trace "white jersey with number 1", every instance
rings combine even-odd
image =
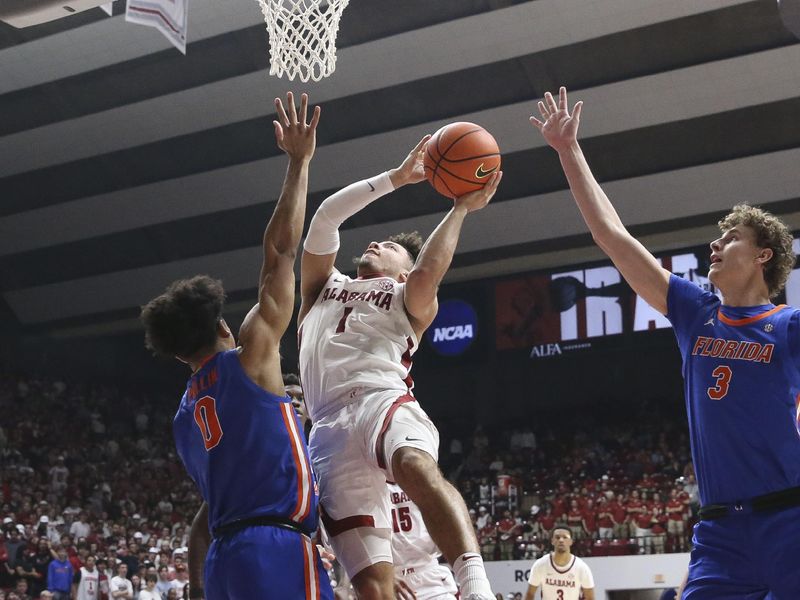
[[[304,318],[298,333],[300,347],[299,362],[306,404],[310,419],[315,422],[376,391],[396,390],[399,396],[409,393],[412,383],[410,377],[411,357],[417,348],[417,339],[407,315],[404,303],[405,284],[388,277],[381,276],[353,279],[335,270],[328,279],[315,303]]]
[[[552,552],[535,561],[531,570],[528,583],[541,589],[542,600],[579,600],[582,588],[594,588],[593,576],[587,564],[578,557],[573,556],[569,564],[562,567],[554,564]]]
[[[458,590],[451,571],[446,565],[441,565],[437,560],[441,553],[429,534],[418,508],[396,484],[387,483],[392,510],[392,552],[396,576],[402,579],[415,593],[417,600],[450,600],[455,598]]]
[[[78,584],[75,600],[95,600],[98,598],[99,584],[99,572],[96,567],[92,572],[88,570],[84,567],[80,567],[80,580]]]

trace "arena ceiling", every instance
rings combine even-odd
[[[505,177],[492,206],[469,218],[448,281],[463,281],[599,257],[570,197],[556,157],[526,120],[544,91],[567,85],[573,100],[585,100],[581,137],[589,160],[628,225],[655,251],[709,240],[716,218],[732,205],[745,200],[770,208],[800,229],[800,43],[782,25],[775,0],[351,0],[340,26],[337,72],[320,83],[304,85],[268,77],[267,36],[255,1],[192,0],[189,9],[189,44],[184,57],[154,30],[124,23],[124,1],[116,2],[113,18],[96,9],[45,25],[19,31],[0,23],[0,314],[4,329],[67,334],[107,333],[136,327],[137,307],[175,278],[202,272],[222,277],[237,311],[252,303],[260,259],[260,236],[280,189],[286,161],[273,142],[272,99],[288,90],[305,91],[324,108],[310,183],[309,214],[335,189],[395,165],[422,135],[454,120],[476,121],[494,133],[503,151]],[[349,260],[368,242],[399,230],[431,231],[449,204],[424,183],[377,202],[345,225],[339,268],[352,270]]]

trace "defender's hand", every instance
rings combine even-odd
[[[540,130],[546,142],[558,152],[569,148],[577,143],[577,134],[583,102],[576,102],[572,114],[569,113],[566,88],[562,86],[559,90],[559,100],[557,105],[550,91],[545,93],[544,101],[538,101],[538,108],[543,120],[530,116],[531,123]]]
[[[310,123],[306,123],[308,103],[308,96],[304,92],[301,96],[301,103],[299,117],[295,106],[293,94],[288,91],[286,100],[289,114],[279,98],[274,99],[277,115],[277,120],[273,121],[277,145],[293,159],[298,160],[310,160],[315,150],[316,142],[316,130],[319,120],[321,110],[319,106],[315,106]]]
[[[489,202],[494,195],[502,178],[503,172],[498,170],[490,176],[487,182],[482,189],[469,193],[455,199],[455,206],[458,208],[464,208],[469,212],[473,212],[484,208]]]

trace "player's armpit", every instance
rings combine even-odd
[[[584,600],[595,600],[594,588],[582,588],[582,592]]]
[[[534,600],[535,595],[537,590],[537,586],[529,585],[525,596],[524,600]]]

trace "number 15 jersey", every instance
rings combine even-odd
[[[798,405],[800,394],[800,311],[789,306],[725,307],[715,295],[673,274],[669,284],[667,317],[672,323],[683,359],[683,373],[692,452],[702,504],[730,503],[800,485],[800,435],[798,431]]]
[[[299,363],[306,405],[311,419],[315,422],[374,391],[396,390],[398,395],[409,394],[413,384],[410,376],[411,358],[417,347],[417,339],[406,313],[404,302],[405,284],[384,276],[353,279],[334,270],[316,301],[305,317],[299,329]]]

